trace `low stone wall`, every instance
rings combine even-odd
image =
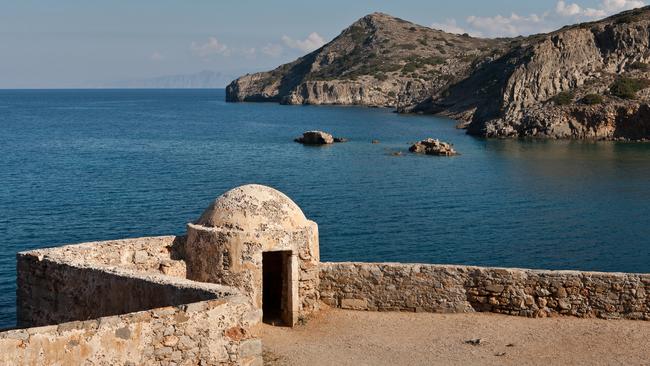
[[[226,365],[262,365],[262,349],[261,340],[256,338],[254,328],[260,320],[258,311],[253,310],[247,297],[239,295],[223,299],[202,301],[175,307],[166,307],[127,314],[41,327],[13,330],[0,333],[0,365],[6,365]]]
[[[58,247],[42,249],[19,253],[18,257],[28,255],[46,257],[54,261],[77,264],[102,268],[118,268],[141,273],[162,274],[185,278],[186,274],[185,263],[182,259],[183,246],[186,240],[186,236],[156,236],[152,237],[144,237],[83,243]]]
[[[47,325],[78,320],[85,320],[105,316],[122,314],[165,306],[185,304],[204,300],[221,298],[238,293],[236,289],[218,285],[198,283],[183,279],[165,276],[153,276],[114,268],[110,269],[79,264],[65,263],[28,253],[18,255],[17,272],[17,304],[18,326],[27,327]]]
[[[154,237],[80,244],[25,252],[17,254],[17,288],[18,325],[25,328],[0,333],[0,364],[23,365],[114,365],[261,365],[261,341],[257,336],[257,328],[262,318],[261,310],[254,306],[249,297],[236,288],[216,284],[191,281],[185,278],[185,266],[177,251],[182,250],[183,237]]]
[[[620,318],[650,320],[650,274],[637,274],[490,268],[461,266],[387,263],[320,263],[320,299],[328,305],[348,309],[382,311],[465,312],[481,311],[533,317],[541,317],[557,315],[571,315],[579,317]]]

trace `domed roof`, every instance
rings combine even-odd
[[[221,227],[249,231],[272,229],[293,231],[307,225],[307,220],[300,208],[288,197],[282,193],[270,187],[254,184],[250,184],[235,188],[225,193],[215,200],[203,213],[195,224],[211,227]]]

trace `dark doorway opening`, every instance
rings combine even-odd
[[[286,315],[288,286],[287,288],[288,273],[287,269],[289,264],[290,252],[282,251],[276,251],[272,252],[263,252],[263,258],[262,267],[263,275],[262,298],[263,322],[274,325],[285,325]]]

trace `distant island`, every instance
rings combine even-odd
[[[161,88],[176,88],[180,89],[187,88],[223,88],[232,79],[233,75],[229,74],[225,74],[218,72],[206,70],[197,73],[187,74],[171,75],[149,78],[117,81],[104,84],[102,87],[117,88],[150,88],[154,89]]]
[[[391,107],[402,113],[440,114],[459,120],[468,133],[488,137],[538,137],[543,138],[648,140],[650,136],[650,6],[616,14],[600,21],[567,26],[554,32],[523,37],[490,39],[475,38],[465,34],[453,34],[421,26],[381,13],[370,14],[354,23],[333,40],[317,50],[271,71],[244,75],[226,87],[226,101],[275,102],[286,104],[311,104],[356,105]]]

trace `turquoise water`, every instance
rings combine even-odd
[[[273,104],[226,104],[223,90],[72,90],[64,91],[0,91],[0,285],[0,327],[14,324],[15,252],[23,250],[91,240],[183,233],[185,223],[194,220],[208,203],[230,187],[253,182],[272,186],[290,195],[320,227],[322,261],[393,261],[613,271],[650,272],[650,145],[628,143],[488,140],[471,137],[454,128],[454,121],[428,116],[402,116],[388,110],[348,107],[284,106]],[[462,155],[450,158],[409,155],[408,142],[432,136],[453,143]],[[291,141],[306,129],[321,129],[349,138],[351,142],[325,147],[305,147]],[[391,156],[392,151],[405,151],[404,157]]]

